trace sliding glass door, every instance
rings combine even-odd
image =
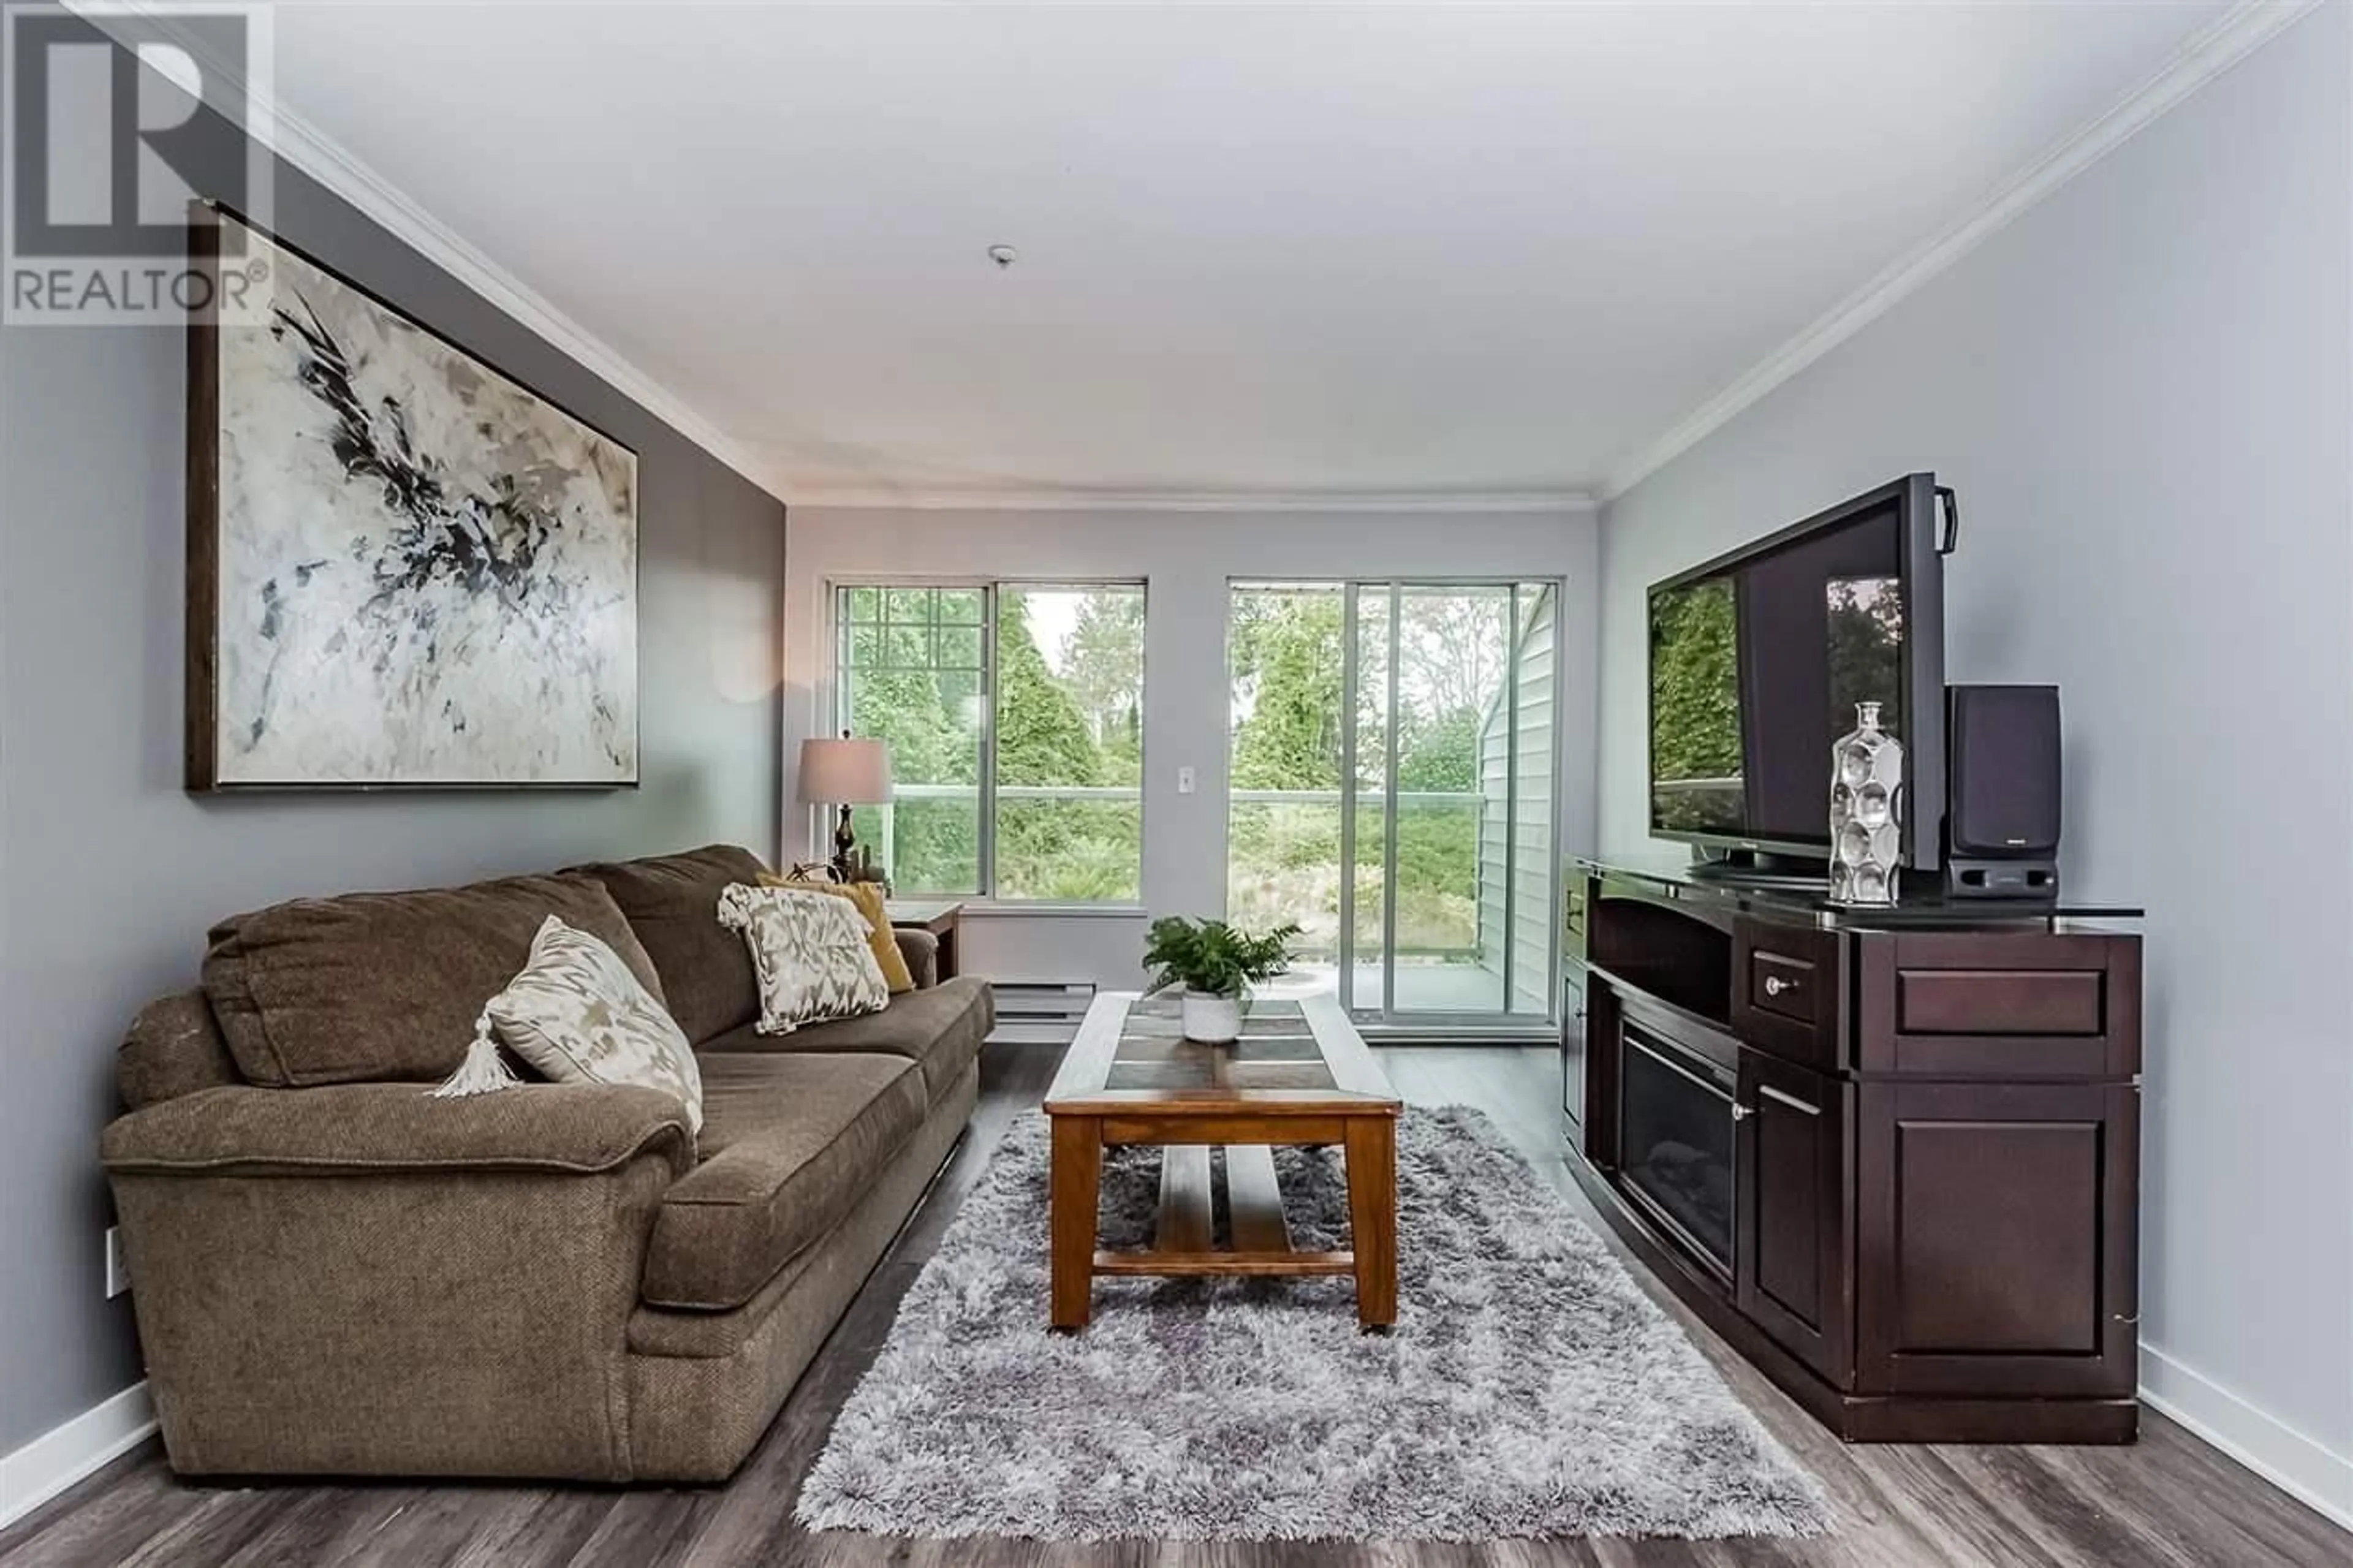
[[[1359,1020],[1407,1029],[1550,1021],[1556,987],[1555,805],[1556,591],[1550,583],[1386,581],[1235,584],[1230,603],[1231,736],[1229,860],[1229,917],[1261,927],[1288,920],[1302,925],[1304,966],[1327,980]]]

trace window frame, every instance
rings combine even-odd
[[[1565,954],[1562,923],[1571,880],[1562,870],[1571,769],[1563,768],[1559,750],[1567,731],[1570,689],[1570,576],[1564,574],[1385,574],[1361,576],[1250,574],[1225,578],[1225,669],[1229,702],[1234,662],[1234,601],[1243,591],[1336,591],[1344,595],[1341,802],[1364,793],[1355,787],[1358,717],[1351,694],[1357,688],[1357,603],[1364,594],[1419,589],[1510,589],[1514,611],[1506,642],[1509,684],[1519,684],[1522,657],[1516,611],[1522,591],[1533,589],[1552,598],[1550,813],[1542,828],[1548,837],[1551,874],[1546,925],[1550,952],[1544,1028],[1556,1028],[1560,1016],[1559,970]],[[1396,995],[1394,935],[1398,752],[1394,726],[1385,726],[1384,755],[1381,1007],[1359,1006],[1353,996],[1355,965],[1339,966],[1340,993],[1353,1019],[1377,1026],[1437,1025],[1480,1030],[1535,1021],[1537,1015],[1514,1011],[1512,943],[1517,905],[1518,814],[1507,817],[1505,900],[1505,963],[1498,976],[1503,987],[1503,1010],[1493,1014],[1419,1013],[1389,1007]],[[1344,874],[1339,882],[1340,948],[1345,956],[1356,918],[1356,879]],[[1342,808],[1339,860],[1344,868],[1356,862],[1355,812]],[[1224,817],[1227,858],[1225,913],[1231,918],[1231,843],[1235,793],[1229,786]],[[1515,700],[1509,710],[1507,756],[1517,757],[1521,710]],[[1229,726],[1225,744],[1227,766],[1232,768],[1234,732]],[[1387,667],[1398,669],[1396,645],[1392,638]]]
[[[1019,575],[1004,576],[868,573],[829,577],[825,582],[825,605],[830,619],[826,700],[827,723],[818,733],[842,733],[853,653],[849,595],[860,590],[977,592],[981,597],[979,681],[982,692],[975,849],[979,891],[892,887],[892,898],[964,900],[967,912],[1105,914],[1130,916],[1144,910],[1144,847],[1148,830],[1148,749],[1139,700],[1138,779],[1134,791],[1138,826],[1137,896],[1130,900],[1050,900],[1002,896],[997,890],[998,628],[1000,595],[1005,592],[1112,590],[1134,592],[1141,602],[1147,636],[1138,663],[1138,691],[1149,691],[1150,584],[1146,577]],[[823,808],[811,806],[813,824]]]

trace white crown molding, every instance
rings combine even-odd
[[[1906,254],[1643,447],[1609,467],[1596,491],[1368,493],[1139,490],[962,491],[877,486],[853,489],[802,488],[517,279],[272,92],[273,123],[262,138],[283,161],[306,174],[501,310],[762,489],[790,505],[849,509],[1214,511],[1535,512],[1585,510],[1619,497],[1834,349],[2177,104],[2320,4],[2320,0],[2242,0],[2182,44],[2163,66],[2111,108],[2012,176],[1970,213]],[[241,83],[242,70],[174,27],[168,8],[137,0],[119,0],[110,9],[134,14],[186,48],[204,68]]]
[[[1904,256],[1652,440],[1609,468],[1599,488],[1600,500],[1612,501],[1831,351],[2181,101],[2320,4],[2320,0],[2242,0],[2183,42],[2163,66],[2108,110],[2019,171],[1970,213]]]
[[[269,112],[254,134],[283,162],[302,172],[503,312],[754,484],[782,501],[786,486],[770,467],[709,419],[429,213],[409,195],[285,102],[271,84],[263,84]],[[181,47],[210,76],[248,88],[242,62],[224,59],[204,41],[175,25],[171,7],[139,0],[114,0],[102,10],[64,0],[100,31],[109,31],[110,12],[132,16]],[[284,237],[299,245],[301,235]]]
[[[259,138],[284,162],[306,174],[513,319],[787,506],[914,510],[1505,513],[1591,510],[1595,500],[1583,491],[1370,493],[1054,489],[958,491],[889,486],[830,489],[797,486],[785,472],[759,458],[500,265],[280,97],[272,88],[269,121]],[[202,69],[244,87],[243,69],[173,24],[170,7],[143,0],[115,0],[107,9],[131,14],[186,49]],[[104,30],[108,17],[93,6],[88,19]]]
[[[1213,513],[1282,513],[1556,514],[1591,510],[1596,504],[1591,495],[1579,490],[1507,492],[1192,491],[1166,489],[1101,489],[965,490],[874,488],[788,489],[784,497],[789,508],[859,510],[1015,511],[1125,511]]]
[[[144,1380],[0,1458],[0,1528],[14,1522],[138,1445],[157,1429],[156,1415]]]

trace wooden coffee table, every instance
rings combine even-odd
[[[1397,1291],[1395,1128],[1401,1102],[1335,1000],[1327,995],[1254,1002],[1236,1044],[1212,1047],[1183,1041],[1175,1002],[1113,992],[1094,1000],[1044,1100],[1051,1127],[1051,1325],[1060,1330],[1087,1326],[1094,1275],[1354,1275],[1360,1324],[1386,1328],[1395,1321]],[[1340,1145],[1345,1149],[1351,1223],[1349,1251],[1296,1251],[1291,1247],[1271,1154],[1272,1145]],[[1130,1143],[1165,1147],[1155,1246],[1141,1252],[1098,1251],[1098,1202],[1103,1149]],[[1210,1146],[1225,1146],[1232,1247],[1212,1247]]]

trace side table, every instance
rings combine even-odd
[[[958,975],[957,937],[963,902],[955,900],[887,900],[886,913],[893,928],[923,930],[931,933],[937,941],[937,976],[942,982]]]

